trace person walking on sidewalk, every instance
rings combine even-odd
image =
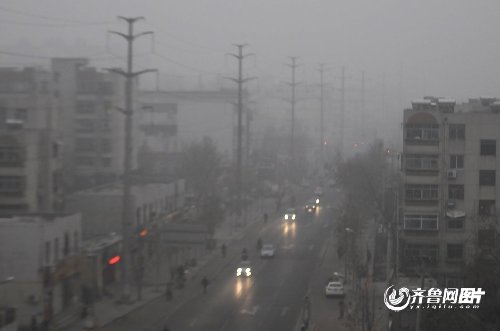
[[[168,281],[166,285],[166,297],[167,301],[171,301],[173,298],[173,285],[172,281]]]
[[[201,282],[201,284],[203,288],[203,293],[206,294],[207,292],[207,288],[209,284],[209,281],[206,276],[204,276]]]
[[[222,257],[226,258],[224,257],[226,257],[226,245],[224,243],[221,245],[221,249]]]
[[[338,319],[342,319],[344,315],[344,302],[345,301],[341,300],[339,302],[339,315]]]

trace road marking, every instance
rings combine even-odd
[[[257,305],[253,307],[251,308],[253,309],[246,310],[248,309],[243,309],[239,312],[242,314],[252,315],[252,316],[256,314],[259,309],[259,306]]]
[[[287,312],[289,308],[287,307],[283,307],[281,311],[281,312],[280,316],[284,316]]]

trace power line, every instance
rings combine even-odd
[[[8,12],[17,15],[29,17],[55,21],[64,22],[73,24],[88,25],[102,25],[109,24],[112,22],[98,21],[86,21],[70,19],[59,17],[48,16],[37,14],[27,12],[2,6],[0,6],[0,11]]]

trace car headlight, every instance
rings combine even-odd
[[[288,214],[285,215],[285,220],[288,220]]]
[[[292,220],[295,220],[296,216],[294,213],[292,216]]]
[[[246,273],[248,273],[252,270],[250,268],[246,268],[245,272],[246,270]]]
[[[320,200],[318,199],[316,199],[316,203],[319,204]]]

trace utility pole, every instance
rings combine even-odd
[[[325,142],[324,127],[324,84],[323,76],[324,74],[324,64],[320,64],[319,70],[320,74],[320,155],[321,167],[323,167],[324,159],[324,146]]]
[[[299,64],[296,64],[297,56],[290,56],[289,59],[291,59],[292,63],[286,65],[292,69],[292,81],[287,83],[291,88],[291,101],[290,99],[291,107],[291,125],[290,148],[290,160],[291,170],[292,170],[290,174],[293,174],[294,164],[294,140],[295,118],[295,102],[296,104],[295,93],[296,87],[299,83],[295,79],[295,71]]]
[[[129,301],[129,273],[131,261],[130,251],[131,245],[131,238],[129,238],[131,233],[132,217],[136,213],[131,208],[131,166],[133,150],[132,142],[133,112],[133,94],[132,89],[133,83],[133,79],[144,73],[157,71],[153,69],[149,69],[133,72],[133,43],[136,38],[153,33],[149,31],[134,34],[133,29],[134,23],[145,18],[141,17],[127,17],[119,16],[118,18],[125,21],[128,25],[128,32],[124,33],[113,31],[109,32],[123,37],[127,42],[127,70],[111,68],[109,71],[120,75],[126,78],[125,91],[125,109],[122,110],[125,116],[125,148],[123,182],[122,207],[122,221],[123,249],[121,263],[122,280],[121,285],[121,296],[120,301],[124,303]]]
[[[344,136],[345,114],[345,68],[346,67],[342,66],[341,81],[341,104],[340,111],[341,109],[340,118],[340,137],[339,141],[340,149],[340,155],[343,156],[344,146]]]
[[[361,84],[361,124],[362,142],[366,144],[365,138],[366,140],[365,127],[365,71],[362,71]]]
[[[237,119],[237,153],[236,176],[236,210],[237,216],[241,216],[241,202],[242,180],[242,133],[242,114],[243,110],[242,89],[243,83],[244,83],[254,78],[243,78],[243,60],[254,53],[243,54],[243,48],[247,46],[246,44],[233,44],[238,50],[237,54],[231,53],[227,54],[234,57],[238,60],[238,78],[227,78],[233,81],[238,85],[238,95],[237,108],[238,112]]]

